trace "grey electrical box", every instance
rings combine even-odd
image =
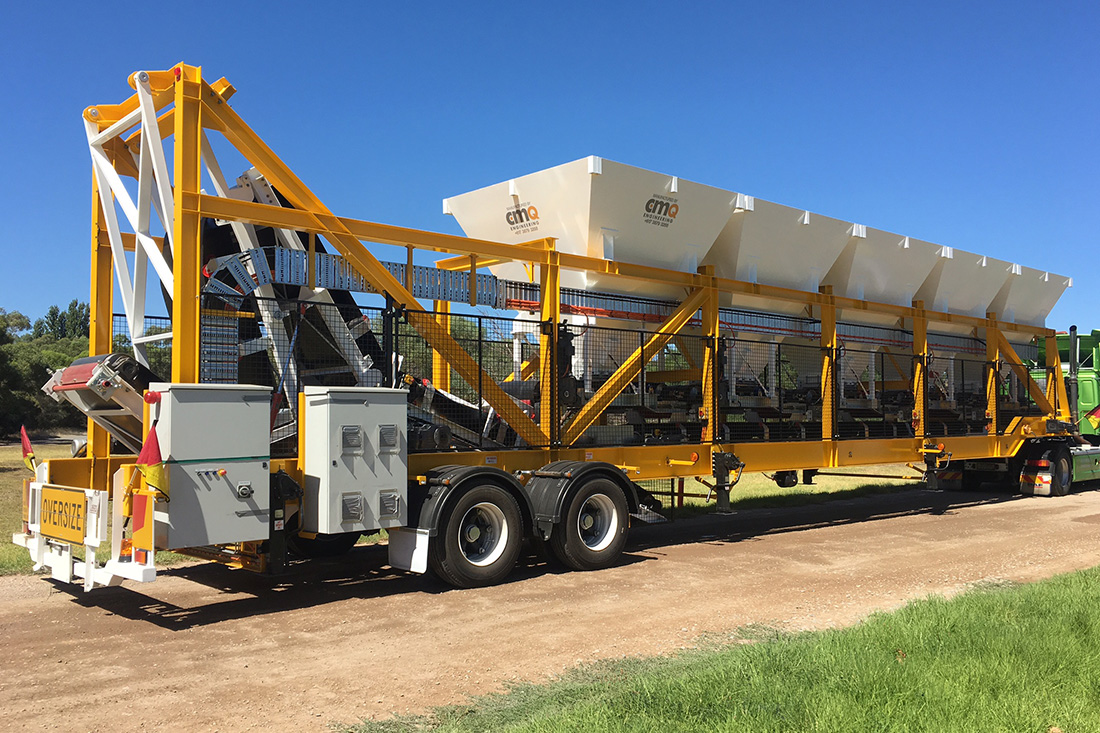
[[[269,488],[271,388],[258,386],[153,383],[149,390],[161,393],[161,401],[150,408],[157,421],[157,435],[168,476],[168,501],[158,501],[155,514],[156,544],[158,548],[170,549],[261,540],[269,538],[270,493]]]
[[[404,390],[375,387],[306,387],[303,425],[305,430],[304,487],[302,528],[306,531],[327,534],[374,531],[378,529],[404,526],[407,520],[407,394]]]

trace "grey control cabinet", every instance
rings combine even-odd
[[[269,473],[271,388],[258,386],[153,383],[149,390],[161,393],[161,401],[150,408],[157,421],[157,435],[168,476],[168,502],[158,502],[155,518],[157,548],[171,549],[261,540],[269,538],[270,482]]]
[[[378,529],[404,526],[408,516],[407,493],[407,394],[404,390],[375,387],[306,387],[304,412],[305,450],[304,470],[305,480],[301,526],[305,531],[326,534],[373,531]]]

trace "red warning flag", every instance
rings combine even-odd
[[[36,462],[34,452],[25,429],[25,426],[21,426],[21,440],[23,461],[27,468],[33,472],[36,470]]]
[[[150,427],[148,434],[136,461],[136,465],[144,476],[146,485],[166,495],[168,490],[165,468],[160,449],[156,429],[156,421]]]

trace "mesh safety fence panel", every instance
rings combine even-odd
[[[704,337],[695,321],[645,358],[644,347],[660,324],[655,321],[628,322],[610,319],[559,324],[556,353],[539,353],[545,325],[533,317],[517,319],[472,313],[428,314],[448,326],[455,343],[437,352],[400,310],[358,306],[351,299],[303,302],[246,295],[206,294],[200,306],[200,381],[262,385],[273,388],[273,455],[290,455],[296,448],[298,393],[308,386],[401,386],[409,390],[410,451],[527,448],[486,397],[500,389],[537,424],[542,424],[542,375],[551,374],[551,435],[532,448],[549,445],[555,435],[564,435],[586,403],[615,380],[615,396],[573,442],[577,447],[693,443],[709,439],[726,442],[820,440],[825,433],[846,440],[913,436],[913,357],[907,331],[845,325],[846,340],[833,359],[835,424],[822,428],[822,352],[817,321],[787,318],[776,323],[797,324],[798,335],[777,336],[733,331],[730,321],[721,321],[719,338]],[[982,344],[966,342],[967,352],[933,354],[927,368],[928,436],[983,434],[990,429],[986,419],[986,385],[990,367],[975,354]],[[1002,433],[1016,416],[1039,414],[1024,377],[1032,365],[1002,363],[994,371],[998,411],[997,430]],[[167,380],[170,375],[171,340],[148,342],[145,347],[153,371]],[[464,379],[448,362],[447,352],[457,346],[480,370]],[[116,317],[115,349],[129,348],[124,320]],[[169,319],[146,318],[146,334],[170,330]],[[712,404],[705,404],[703,368],[713,369]]]
[[[884,349],[865,349],[844,347],[837,356],[838,390],[837,433],[841,439],[894,438],[913,436],[912,422],[914,401],[912,391],[912,360],[911,356],[898,357]]]
[[[720,439],[733,442],[756,441],[816,440],[821,438],[821,387],[822,353],[820,346],[791,343],[780,343],[724,338],[725,354],[722,387]]]
[[[987,434],[989,430],[989,424],[986,418],[987,408],[985,392],[985,382],[989,366],[984,360],[954,355],[934,356],[930,359],[927,374],[927,398],[926,433],[928,437]]]
[[[163,381],[171,380],[172,364],[172,338],[164,338],[146,341],[138,348],[144,348],[149,370]],[[134,353],[134,346],[125,315],[121,314],[112,314],[112,352],[130,354]],[[145,315],[144,320],[144,333],[146,337],[172,333],[171,317]]]
[[[273,455],[288,455],[296,449],[297,394],[308,386],[402,386],[409,390],[409,451],[521,447],[525,445],[484,398],[489,382],[499,384],[532,418],[537,419],[539,323],[478,315],[428,314],[442,323],[447,323],[455,344],[483,370],[472,383],[461,377],[442,352],[437,353],[401,311],[341,303],[305,302],[219,295],[205,297],[200,328],[201,382],[255,384],[273,387]]]
[[[574,416],[578,413],[587,395],[594,396],[607,389],[613,376],[624,367],[634,372],[600,416],[573,442],[577,446],[636,445],[645,442],[648,430],[659,429],[657,420],[649,420],[657,405],[657,393],[647,389],[646,376],[648,365],[640,352],[649,336],[641,323],[637,329],[620,328],[591,325],[577,329],[571,343],[570,375],[576,380],[577,394],[570,403],[560,405],[563,424],[570,425]]]

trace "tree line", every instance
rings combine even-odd
[[[33,321],[20,312],[0,308],[0,436],[10,436],[18,432],[22,424],[29,429],[46,430],[61,428],[79,428],[85,425],[85,417],[68,403],[58,403],[41,391],[42,385],[46,383],[55,370],[69,365],[74,359],[88,355],[90,310],[88,305],[73,299],[66,308],[51,306],[43,317]]]

